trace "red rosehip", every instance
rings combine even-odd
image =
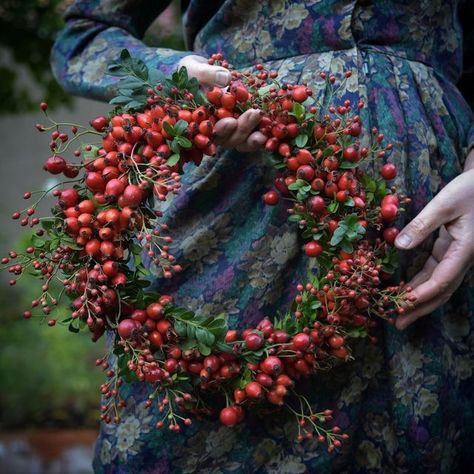
[[[263,197],[263,200],[266,205],[274,206],[275,205],[279,202],[279,194],[275,191],[270,191],[266,193],[265,193]]]
[[[387,180],[391,180],[395,178],[397,174],[397,170],[395,165],[391,163],[387,163],[381,168],[380,173],[383,179]]]
[[[244,341],[247,348],[255,351],[261,348],[264,342],[263,337],[258,334],[254,332],[249,332],[251,333],[247,334]]]
[[[312,241],[305,244],[304,248],[305,254],[309,257],[316,257],[320,255],[323,251],[323,248],[318,242]]]

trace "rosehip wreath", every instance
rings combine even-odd
[[[119,95],[110,102],[116,107],[107,117],[101,115],[90,122],[92,128],[51,121],[49,126],[37,125],[38,130],[51,132],[51,152],[43,168],[54,175],[62,174],[70,180],[43,192],[29,208],[12,215],[23,226],[38,227],[24,253],[12,251],[1,263],[13,275],[12,286],[28,268],[41,280],[41,293],[23,317],[30,318],[36,310],[49,325],[64,324],[74,333],[87,326],[95,342],[107,329],[115,334],[113,352],[119,361],[116,369],[109,366],[108,355],[96,363],[106,371],[107,381],[100,387],[104,398],[101,420],[120,423],[119,408],[126,406],[119,389],[124,380],[146,381],[151,387],[148,406],[156,404],[163,418],[156,425],[176,431],[193,422],[187,413],[210,413],[204,391],[223,397],[220,421],[229,427],[243,421],[245,410],[264,409],[264,405],[286,406],[296,418],[299,440],[315,437],[333,452],[347,436],[337,426],[325,427],[324,422],[331,418],[331,410],[315,411],[294,386],[297,380],[351,359],[350,338],[368,338],[376,316],[389,320],[410,303],[410,288],[381,284],[396,268],[397,255],[392,246],[398,231],[392,224],[409,200],[386,185],[398,172],[392,163],[380,164],[380,178],[369,177],[359,165],[368,160],[384,161],[393,145],[382,146],[383,135],[372,129],[374,147],[365,148],[357,141],[363,126],[349,101],[324,107],[314,101],[311,89],[303,84],[279,84],[276,73],[256,64],[256,73],[232,71],[233,80],[226,90],[215,87],[204,95],[196,79],[189,79],[184,67],[169,80],[123,50],[120,61],[109,67],[109,74],[120,77]],[[288,313],[277,319],[263,319],[256,327],[238,331],[227,327],[225,315],[200,315],[173,305],[172,297],[145,291],[149,282],[141,278],[153,271],[168,279],[181,269],[170,252],[171,239],[154,203],[180,191],[180,176],[187,161],[199,165],[204,156],[214,157],[213,127],[221,118],[236,117],[253,106],[263,111],[259,130],[268,137],[265,147],[279,172],[273,189],[262,197],[267,205],[276,205],[283,199],[288,205],[289,220],[299,226],[306,241],[304,252],[309,258],[317,258],[318,272],[296,288],[298,293]],[[59,199],[49,218],[34,217],[37,203],[50,192]],[[84,144],[73,153],[79,163],[70,162],[61,156],[84,135],[95,134],[99,144]],[[58,321],[49,316],[64,295],[72,300],[70,317]],[[338,87],[335,76],[320,75],[330,93],[329,105],[350,74],[349,70]],[[220,54],[214,54],[208,62],[230,67]],[[145,250],[153,266],[146,269],[140,258]],[[30,199],[34,193],[26,192],[23,198]],[[47,104],[40,104],[46,115]]]

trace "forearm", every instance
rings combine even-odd
[[[71,94],[84,96],[101,100],[107,100],[114,96],[117,79],[106,74],[108,63],[118,59],[122,49],[129,49],[132,55],[145,61],[149,67],[159,69],[167,74],[174,69],[181,58],[189,53],[160,48],[147,47],[140,39],[147,27],[168,4],[169,0],[129,0],[125,2],[112,2],[105,0],[81,0],[74,2],[66,14],[67,22],[65,29],[59,34],[51,53],[51,62],[54,74],[60,84]]]

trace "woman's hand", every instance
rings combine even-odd
[[[397,329],[404,329],[420,317],[430,313],[440,306],[448,301],[454,292],[460,285],[466,273],[473,264],[474,254],[474,150],[467,158],[465,171],[445,186],[409,224],[401,232],[394,243],[400,249],[411,249],[417,246],[432,233],[436,230],[440,229],[439,235],[434,244],[431,255],[420,272],[408,284],[413,287],[414,307],[409,309],[405,314],[398,317],[396,323]]]
[[[215,135],[213,142],[226,148],[235,148],[239,151],[245,152],[256,151],[265,144],[266,138],[263,134],[255,130],[259,123],[261,118],[259,110],[251,109],[244,113],[237,119],[231,118],[227,118],[220,120],[214,129]],[[206,59],[200,56],[195,55],[191,55],[183,58],[179,63],[178,67],[186,67],[189,77],[193,77],[197,78],[201,85],[206,88],[211,88],[215,86],[223,88],[227,86],[231,79],[231,73],[226,69],[219,66],[209,65]]]

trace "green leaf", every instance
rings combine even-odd
[[[54,218],[44,218],[41,220],[41,224],[42,228],[48,232],[49,231],[52,229],[56,222],[56,219]]]
[[[129,103],[130,99],[130,97],[128,96],[120,95],[113,98],[109,101],[110,104],[115,105],[124,105]]]
[[[129,72],[124,68],[122,64],[117,63],[113,63],[108,66],[107,70],[107,74],[112,76],[119,77],[123,77],[128,76]]]
[[[89,160],[97,157],[99,148],[98,147],[94,145],[88,145],[84,144],[82,147],[82,155],[85,160]],[[90,146],[90,150],[86,150],[86,146],[88,147]]]
[[[302,218],[302,216],[298,214],[293,214],[289,216],[288,219],[289,222],[299,222]]]
[[[165,81],[166,77],[160,70],[156,69],[153,69],[149,71],[149,82],[154,86]]]
[[[355,205],[354,201],[352,197],[348,197],[348,198],[344,203],[345,206],[350,207],[354,207]]]
[[[269,84],[266,86],[262,87],[258,89],[258,93],[260,96],[264,96],[268,94],[269,93],[271,89],[275,87],[274,84]]]
[[[180,147],[187,149],[191,148],[192,146],[192,142],[187,138],[183,136],[178,136],[176,139],[176,140]]]
[[[175,124],[174,129],[177,135],[182,135],[182,134],[188,127],[188,123],[184,120],[180,120]]]
[[[176,136],[176,132],[174,128],[169,122],[165,121],[162,122],[163,126],[163,127],[167,134],[173,137]]]
[[[339,203],[337,202],[331,202],[327,207],[327,208],[330,213],[336,213],[339,207]]]
[[[126,48],[121,50],[120,57],[121,61],[125,63],[129,62],[131,60],[131,56],[129,51]]]
[[[177,320],[175,320],[174,324],[174,328],[179,337],[185,337],[187,334],[187,324],[181,321]]]
[[[173,166],[177,163],[178,163],[180,159],[180,155],[177,153],[175,153],[168,158],[167,162],[168,166]]]
[[[68,330],[73,333],[79,333],[80,329],[73,324],[73,322],[71,322],[68,326]]]
[[[72,239],[63,237],[62,239],[61,237],[61,243],[68,246],[70,249],[77,250],[83,250],[83,247],[79,245]]]
[[[343,161],[345,162],[340,163],[339,168],[342,169],[350,169],[354,168],[358,166],[358,163],[351,162],[347,161]]]
[[[128,110],[133,109],[138,110],[143,108],[145,104],[146,98],[144,97],[141,98],[144,100],[133,100],[129,102],[126,106],[127,111]]]
[[[338,226],[332,236],[330,243],[331,246],[337,246],[344,238],[346,233],[346,229],[341,226]]]
[[[177,139],[175,137],[170,144],[170,147],[173,153],[179,154],[180,152],[180,147]],[[168,142],[169,144],[169,141]]]
[[[148,69],[146,65],[142,60],[137,58],[133,58],[132,61],[131,65],[132,71],[136,76],[144,81],[148,81]]]
[[[302,148],[307,144],[309,136],[302,134],[300,135],[298,135],[295,140],[295,144],[298,148]]]
[[[192,339],[196,338],[196,330],[195,326],[188,324],[186,325],[186,329],[187,333],[186,334],[187,338],[192,338]]]
[[[181,345],[181,349],[184,351],[186,351],[190,349],[192,349],[198,346],[198,342],[194,339],[186,339]]]
[[[46,241],[38,236],[34,234],[34,235],[31,236],[31,243],[34,247],[39,248],[43,248],[46,243]]]
[[[305,107],[301,104],[297,102],[296,101],[293,105],[292,113],[299,119],[304,115],[306,111]]]
[[[215,345],[216,349],[220,352],[231,353],[233,352],[233,347],[230,345],[222,341],[218,340]]]
[[[345,252],[350,253],[354,251],[353,247],[351,243],[345,240],[344,239],[341,243],[341,247]]]
[[[207,356],[211,354],[211,348],[207,345],[200,342],[199,341],[197,346],[199,351],[203,356]]]
[[[293,190],[297,190],[303,187],[308,185],[308,184],[305,180],[299,179],[296,180],[296,181],[288,186],[288,189]]]
[[[196,337],[198,341],[204,344],[211,346],[215,341],[215,336],[209,331],[205,329],[201,328],[197,328],[196,331]]]
[[[320,301],[318,300],[316,300],[312,302],[310,307],[311,307],[312,310],[315,310],[321,307],[322,305]]]

